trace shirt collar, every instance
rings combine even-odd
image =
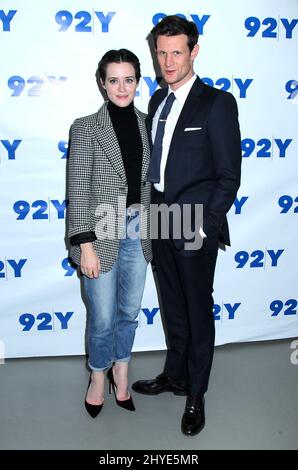
[[[170,88],[170,85],[168,91],[168,96],[172,91],[174,94],[176,99],[181,106],[183,106],[192,87],[197,77],[195,73],[188,81],[176,90],[175,91]]]

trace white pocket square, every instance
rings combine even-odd
[[[203,128],[201,127],[195,127],[193,128],[185,128],[184,130],[185,132],[189,131],[193,131],[200,130]]]

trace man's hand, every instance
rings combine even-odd
[[[81,251],[81,265],[80,263],[81,272],[85,275],[90,278],[98,278],[100,273],[100,261],[97,255],[94,250],[93,246],[91,242],[87,242],[89,243],[83,243],[80,245]]]

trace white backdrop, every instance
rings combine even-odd
[[[142,66],[142,76],[135,105],[145,112],[149,98],[156,88],[155,75],[146,38],[155,21],[164,15],[179,13],[196,22],[200,33],[200,51],[194,69],[204,81],[233,93],[238,102],[243,146],[242,182],[237,199],[229,214],[232,247],[220,253],[217,266],[214,297],[215,302],[216,344],[298,336],[297,305],[298,294],[297,290],[298,146],[297,142],[298,80],[298,4],[296,0],[234,0],[198,2],[194,0],[108,1],[74,0],[2,0],[0,7],[0,156],[1,160],[0,189],[0,286],[1,290],[0,319],[0,356],[11,357],[80,354],[85,352],[84,341],[86,311],[82,301],[79,278],[69,264],[65,244],[65,194],[66,146],[69,128],[75,118],[95,112],[103,102],[93,77],[99,60],[108,49],[127,47],[139,56]],[[133,350],[151,350],[164,348],[165,344],[156,294],[150,267]]]

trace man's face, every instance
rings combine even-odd
[[[166,36],[162,35],[157,37],[157,47],[156,51],[158,60],[162,75],[167,84],[169,84],[173,90],[177,89],[189,80],[193,74],[193,62],[198,53],[199,46],[195,45],[192,51],[190,52],[187,42],[187,37],[184,33],[180,35],[172,36]]]

